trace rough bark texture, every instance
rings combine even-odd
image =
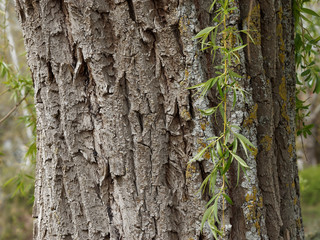
[[[210,56],[201,53],[192,38],[201,28],[209,25],[211,17],[207,10],[212,0],[53,0],[16,0],[17,11],[24,31],[29,64],[34,79],[38,120],[38,151],[34,213],[34,239],[122,239],[126,240],[145,239],[169,240],[213,239],[207,228],[201,234],[199,228],[207,197],[197,194],[200,184],[212,166],[206,161],[187,166],[188,160],[205,144],[204,140],[220,130],[212,127],[213,120],[202,117],[196,109],[214,104],[211,98],[196,99],[186,87],[205,81],[213,72]],[[226,239],[303,239],[299,201],[299,187],[294,146],[294,94],[295,88],[293,42],[293,30],[291,1],[242,0],[238,3],[240,8],[230,20],[230,24],[237,24],[241,28],[257,29],[253,34],[257,43],[240,55],[243,61],[239,68],[245,77],[241,83],[250,94],[245,102],[240,100],[235,110],[229,113],[234,124],[243,125],[243,133],[258,146],[258,154],[247,159],[250,168],[238,187],[231,187],[230,192],[235,204],[226,209]],[[235,175],[230,173],[230,182],[235,186]]]

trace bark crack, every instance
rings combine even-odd
[[[128,5],[129,11],[129,15],[131,19],[135,22],[136,21],[136,17],[134,8],[133,1],[131,0],[126,0]]]

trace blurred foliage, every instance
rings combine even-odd
[[[320,232],[315,233],[311,234],[306,237],[306,240],[320,240]]]
[[[300,187],[301,197],[303,204],[309,205],[313,205],[320,204],[320,200],[319,202],[320,196],[320,165],[316,166],[314,166],[300,171]]]
[[[26,65],[25,50],[23,44],[22,34],[15,14],[13,1],[0,0],[0,99],[1,103],[0,108],[0,211],[0,240],[27,240],[32,239],[32,220],[31,211],[33,202],[34,180],[34,172],[36,148],[35,142],[36,126],[36,116],[33,101],[33,83]],[[16,53],[23,53],[19,55]]]
[[[23,179],[25,178],[24,174],[17,174],[16,182],[19,186],[19,195],[17,191],[16,185],[12,184],[6,186],[1,189],[0,208],[1,215],[0,220],[0,240],[28,240],[32,239],[32,225],[33,223],[31,215],[33,194],[33,180],[29,179]],[[11,167],[0,168],[6,170],[1,172],[1,180],[6,179],[17,173],[15,165]],[[28,180],[30,184],[28,184]]]
[[[306,139],[307,135],[311,135],[312,124],[306,124],[305,120],[310,114],[310,104],[308,104],[307,100],[301,98],[302,95],[308,92],[319,93],[320,91],[320,76],[319,57],[320,37],[317,29],[320,24],[320,15],[312,9],[317,9],[317,5],[312,5],[320,1],[316,0],[295,0],[293,3],[293,9],[295,20],[295,58],[297,73],[296,77],[297,81],[296,102],[296,117],[297,135],[303,135]]]
[[[303,170],[299,172],[300,180],[300,190],[301,200],[302,212],[303,222],[305,229],[307,235],[313,234],[315,231],[319,231],[320,221],[320,200],[319,202],[320,196],[320,165],[314,166]],[[316,239],[315,237],[311,239]]]

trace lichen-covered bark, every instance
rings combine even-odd
[[[295,88],[294,41],[292,5],[292,1],[277,0],[273,1],[240,0],[240,7],[243,23],[247,28],[255,31],[252,35],[256,44],[250,44],[246,51],[246,70],[252,89],[252,95],[254,107],[245,127],[256,128],[258,152],[256,156],[257,168],[257,175],[259,183],[259,192],[264,209],[266,229],[266,236],[262,235],[262,239],[304,239],[299,200],[299,184],[296,159],[295,146]],[[261,214],[259,210],[253,218],[258,232],[260,223],[256,221]]]
[[[198,194],[199,186],[212,167],[207,160],[187,166],[188,162],[194,154],[206,144],[204,140],[220,130],[213,126],[214,119],[205,118],[196,110],[214,104],[214,92],[204,99],[197,99],[186,87],[205,81],[214,72],[209,54],[201,53],[192,38],[200,29],[211,24],[208,10],[212,0],[116,0],[56,1],[16,0],[17,11],[23,28],[28,55],[28,62],[34,79],[38,120],[38,150],[34,212],[34,239],[147,239],[170,240],[213,239],[207,227],[200,234],[200,223],[208,197]],[[292,40],[292,16],[290,2],[277,0],[271,8],[262,1],[240,1],[240,9],[229,22],[243,27],[254,26],[258,31],[254,32],[258,44],[240,55],[243,61],[239,68],[245,77],[241,83],[250,94],[245,102],[240,100],[235,110],[230,113],[231,120],[236,124],[243,126],[243,133],[259,147],[258,154],[247,159],[250,168],[238,187],[231,187],[230,192],[235,204],[226,209],[226,239],[303,239],[299,207],[298,184],[294,148],[294,70]],[[237,180],[232,172],[229,177],[231,183]]]

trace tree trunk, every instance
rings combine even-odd
[[[187,162],[205,145],[205,139],[212,136],[219,131],[214,119],[202,117],[197,109],[214,105],[214,92],[207,98],[199,99],[186,88],[202,82],[214,74],[210,55],[201,52],[192,37],[201,29],[211,24],[212,15],[207,12],[212,0],[136,0],[80,1],[61,0],[57,1],[16,0],[17,11],[23,28],[28,55],[28,61],[34,80],[36,105],[38,117],[38,149],[34,211],[34,239],[122,239],[126,240],[145,239],[169,240],[213,239],[208,226],[200,233],[200,224],[208,197],[198,193],[201,183],[212,167],[209,160],[187,166]],[[241,55],[243,62],[239,68],[245,77],[241,83],[249,93],[245,102],[241,100],[230,114],[231,121],[242,126],[242,133],[258,146],[257,154],[246,159],[250,168],[236,188],[236,172],[229,175],[230,193],[235,204],[225,209],[226,223],[224,239],[303,239],[299,199],[299,184],[296,164],[294,115],[295,109],[295,75],[294,60],[292,2],[285,0],[265,1],[241,0],[237,3],[239,8],[229,20],[230,24],[238,24],[240,28],[257,29],[252,33],[257,45],[251,44]]]

